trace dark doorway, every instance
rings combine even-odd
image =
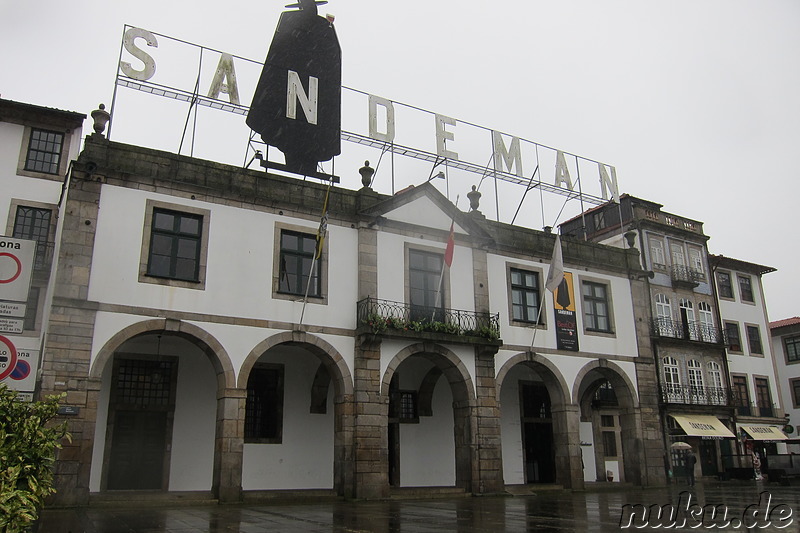
[[[717,450],[716,441],[712,440],[701,440],[699,448],[701,467],[701,472],[703,476],[717,476],[718,474]]]
[[[520,394],[525,472],[525,483],[554,483],[556,478],[555,473],[555,456],[552,421],[550,398],[546,388],[542,383],[520,382]]]
[[[107,490],[166,490],[168,482],[169,448],[170,448],[175,399],[175,386],[177,375],[177,359],[119,358],[115,359],[111,390],[107,444]]]

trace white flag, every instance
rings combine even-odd
[[[554,293],[564,279],[564,269],[560,237],[557,233],[551,262],[545,286],[549,290]]]

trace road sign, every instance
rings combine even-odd
[[[17,239],[8,237],[0,237],[0,300],[27,302],[34,261],[37,241]]]
[[[4,333],[19,334],[23,333],[24,329],[24,319],[0,317],[0,333]]]
[[[4,302],[0,301],[0,317],[24,317],[26,312],[26,304],[14,302]]]
[[[10,389],[18,391],[31,392],[35,390],[36,380],[39,362],[39,350],[31,350],[23,347],[32,340],[26,337],[0,336],[0,381]]]
[[[9,376],[15,368],[17,363],[17,352],[15,347],[11,340],[5,337],[0,335],[0,381],[4,380],[8,376]]]

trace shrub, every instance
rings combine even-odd
[[[50,396],[39,402],[25,402],[17,400],[17,393],[0,383],[0,532],[13,533],[24,531],[35,521],[45,498],[54,492],[52,467],[55,460],[55,450],[61,447],[60,440],[64,438],[70,439],[65,423],[55,426],[48,424],[57,413],[58,402],[66,394]]]

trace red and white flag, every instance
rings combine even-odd
[[[454,244],[454,222],[451,222],[451,224],[448,241],[446,247],[444,257],[444,261],[447,267],[451,267],[453,259],[455,242]]]

